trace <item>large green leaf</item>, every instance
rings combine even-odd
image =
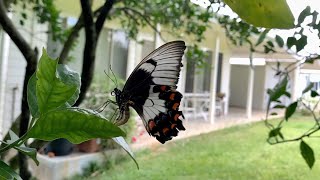
[[[76,91],[77,87],[73,85],[66,84],[61,80],[57,78],[56,67],[57,69],[57,61],[50,58],[47,54],[45,50],[43,50],[43,54],[39,62],[38,68],[36,72],[37,81],[36,86],[36,92],[39,110],[40,110],[40,113],[44,113],[54,109],[63,105],[72,98]]]
[[[30,77],[30,78],[28,82],[27,89],[27,99],[30,111],[33,117],[38,117],[39,115],[39,109],[37,101],[36,92],[36,83],[37,81],[35,73]]]
[[[121,129],[97,114],[97,113],[89,110],[81,109],[74,109],[66,109],[51,111],[45,114],[39,118],[29,132],[28,135],[29,138],[34,138],[49,141],[59,138],[64,138],[75,144],[77,144],[93,138],[111,138],[120,136],[124,136],[125,134]]]
[[[12,168],[2,161],[0,159],[0,179],[7,180],[11,179],[12,180],[22,180],[22,179]]]
[[[138,169],[139,169],[139,166],[135,158],[134,159],[134,155],[132,151],[127,143],[123,137],[114,137],[116,138],[112,138],[115,142],[123,148],[132,159],[135,163]]]
[[[267,1],[263,0],[224,0],[225,3],[244,20],[249,23],[257,27],[273,28],[286,29],[294,28],[294,18],[285,0],[271,0]]]
[[[19,145],[21,146],[14,146],[14,149],[18,150],[20,152],[28,156],[32,159],[33,159],[36,164],[39,165],[39,161],[37,159],[37,150],[35,148],[31,148],[27,147],[23,144]],[[9,130],[10,140],[7,140],[7,144],[10,144],[16,142],[19,138],[13,131]]]
[[[81,83],[80,77],[78,73],[68,68],[70,67],[67,66],[62,64],[58,64],[57,71],[58,78],[64,83],[70,86],[72,86],[76,87],[76,89],[74,93],[69,99],[66,103],[66,107],[71,107],[75,103],[78,98],[80,93],[80,89]]]
[[[310,169],[312,168],[315,162],[315,158],[314,153],[312,148],[302,140],[300,144],[300,151],[302,156],[308,165]]]

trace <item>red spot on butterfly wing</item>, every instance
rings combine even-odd
[[[163,85],[163,86],[160,87],[161,91],[164,91],[162,92],[166,91],[168,86]]]
[[[150,119],[152,120],[149,120],[148,125],[148,127],[151,133],[152,129],[153,130],[156,125],[154,121],[155,120]]]
[[[180,103],[174,103],[172,107],[173,110],[177,110],[178,106],[179,108]]]
[[[162,131],[164,135],[168,135],[168,134],[170,130],[170,129],[166,127],[162,129]]]
[[[173,121],[177,121],[179,118],[180,114],[175,114],[173,119],[175,120]]]
[[[169,98],[170,100],[174,100],[175,96],[175,93],[171,93]]]

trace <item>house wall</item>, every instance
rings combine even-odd
[[[231,65],[230,86],[230,100],[228,105],[242,108],[246,108],[247,102],[248,84],[249,70],[250,66],[246,65]],[[254,109],[261,110],[265,108],[264,106],[265,88],[265,66],[255,66],[254,73],[254,82],[253,93],[252,108]]]
[[[255,66],[254,73],[254,82],[253,95],[253,99],[252,103],[253,109],[256,109],[261,110],[265,109],[264,102],[264,97],[266,92],[265,89],[265,71],[266,67],[264,66]]]
[[[249,66],[237,65],[231,65],[230,82],[230,98],[229,105],[232,106],[244,108],[246,107],[247,92],[248,86],[248,80],[249,70]]]
[[[0,116],[2,124],[2,135],[5,135],[11,126],[12,122],[19,116],[20,112],[24,77],[25,72],[26,62],[23,56],[20,51],[14,43],[10,39],[9,45],[8,58],[8,62],[6,66],[1,66],[2,70],[5,68],[7,72],[6,77],[2,83],[2,87],[4,87],[4,99],[2,99],[4,106],[1,111],[5,112]],[[13,15],[12,19],[15,25],[16,24],[19,31],[22,35],[30,44],[33,48],[37,47],[39,51],[39,54],[41,54],[42,48],[46,47],[47,37],[46,33],[47,29],[47,25],[39,25],[36,19],[33,18],[34,14],[31,12],[29,12],[28,17],[29,19],[25,21],[24,26],[20,26],[19,19],[20,21],[20,16]]]

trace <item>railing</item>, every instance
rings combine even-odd
[[[184,93],[183,98],[183,102],[182,109],[185,115],[190,118],[190,117],[194,119],[200,117],[207,121],[208,120],[208,116],[210,104],[210,94],[208,93]],[[216,104],[215,106],[216,114],[220,116],[220,115],[224,114],[224,103],[223,99],[219,98],[216,98]]]

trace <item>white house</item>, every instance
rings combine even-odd
[[[202,104],[201,109],[211,113],[206,118],[210,119],[211,123],[214,123],[216,108],[222,109],[219,115],[231,113],[229,107],[236,107],[246,109],[246,114],[249,119],[253,109],[265,110],[267,101],[266,89],[274,86],[277,80],[273,75],[272,67],[278,59],[283,62],[291,62],[296,60],[288,55],[277,54],[271,55],[263,55],[255,54],[254,59],[254,70],[248,65],[248,49],[244,48],[234,47],[228,40],[222,28],[217,24],[213,23],[211,27],[206,33],[206,38],[200,46],[204,50],[210,55],[205,60],[208,64],[207,68],[201,69],[197,68],[194,64],[188,64],[184,58],[184,65],[178,86],[180,91],[185,95],[185,111],[196,110],[197,105]],[[95,76],[100,77],[104,76],[104,70],[108,71],[111,64],[113,71],[123,79],[127,78],[137,64],[149,53],[154,49],[163,43],[158,36],[152,31],[147,29],[140,32],[136,41],[128,39],[121,27],[113,22],[107,22],[101,33],[96,54],[96,63]],[[22,55],[15,45],[5,33],[0,28],[0,131],[0,138],[5,135],[14,119],[20,114],[21,97],[23,81],[26,63]],[[60,47],[59,44],[53,43],[45,32],[49,28],[45,25],[39,25],[36,21],[31,11],[24,26],[19,26],[19,16],[15,14],[9,14],[17,26],[19,30],[31,45],[40,49],[43,47],[47,48],[50,55],[55,57]],[[77,45],[71,54],[75,59],[69,63],[71,68],[79,72],[81,71],[81,66],[82,52],[84,45],[84,33],[83,30],[80,34]],[[63,13],[69,26],[73,25],[78,14],[79,7],[71,9],[65,7],[61,7]],[[295,95],[297,91],[295,87],[297,79],[297,72],[294,70],[292,82],[292,91]],[[216,101],[216,93],[224,93],[223,101]],[[187,39],[186,44],[190,43]],[[138,43],[141,41],[145,43]]]

